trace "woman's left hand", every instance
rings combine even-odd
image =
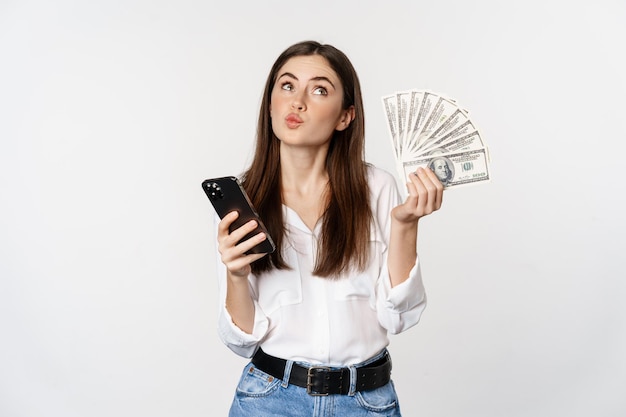
[[[399,205],[393,209],[391,215],[394,220],[404,223],[415,223],[422,217],[432,213],[440,208],[442,204],[443,194],[444,187],[432,170],[422,168],[418,168],[416,172],[409,175],[410,180],[407,184],[407,188],[409,195],[405,202]]]

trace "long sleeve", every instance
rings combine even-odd
[[[218,302],[218,333],[220,338],[224,344],[237,354],[244,357],[251,357],[254,353],[259,343],[268,330],[268,318],[264,315],[257,298],[251,287],[249,288],[253,299],[255,310],[254,325],[252,334],[248,334],[235,325],[225,305],[226,295],[226,267],[220,260],[220,254],[216,249],[216,255],[219,299]],[[216,218],[215,223],[219,220]]]
[[[377,170],[378,174],[370,180],[372,191],[374,198],[372,203],[375,208],[375,218],[385,244],[382,254],[382,264],[376,290],[376,306],[379,323],[392,334],[397,334],[417,324],[426,305],[426,296],[422,278],[419,258],[416,254],[415,266],[411,269],[408,279],[403,283],[392,288],[387,265],[388,240],[390,235],[391,219],[391,210],[401,202],[395,180],[391,175],[383,171]]]
[[[392,334],[397,334],[404,331],[418,323],[422,313],[426,306],[426,296],[424,286],[422,280],[419,259],[416,259],[416,264],[410,272],[409,277],[406,281],[392,288],[389,279],[388,274],[384,274],[379,281],[377,291],[377,310],[379,323]]]

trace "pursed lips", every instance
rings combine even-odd
[[[299,125],[303,123],[303,120],[297,115],[293,113],[290,113],[285,119],[286,125],[290,128],[295,128],[299,126]]]

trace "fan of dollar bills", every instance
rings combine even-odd
[[[405,178],[419,167],[427,167],[433,170],[446,188],[450,188],[490,181],[489,158],[488,149],[476,125],[470,118],[468,111],[460,107],[456,100],[437,93],[421,90],[407,90],[382,97],[387,123],[398,171],[400,178]]]

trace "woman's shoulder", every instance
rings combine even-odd
[[[375,223],[380,230],[386,230],[389,219],[389,214],[392,208],[400,203],[400,196],[395,176],[386,170],[370,164],[368,164],[368,183],[370,198],[371,208],[375,218]]]
[[[368,183],[372,191],[375,191],[377,189],[384,189],[390,187],[395,189],[397,185],[395,177],[391,173],[384,169],[375,166],[371,164],[367,164],[367,169]]]

